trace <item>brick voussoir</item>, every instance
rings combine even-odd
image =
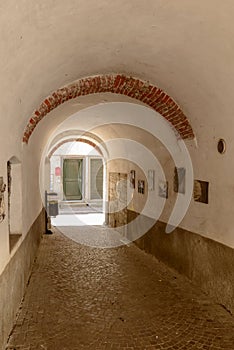
[[[125,95],[138,100],[144,103],[162,115],[176,130],[180,135],[182,139],[190,139],[195,137],[190,123],[176,102],[164,91],[146,81],[122,74],[108,74],[106,75],[99,75],[83,78],[76,81],[55,91],[50,95],[46,97],[40,105],[34,112],[29,119],[23,135],[23,142],[28,143],[29,139],[38,123],[55,108],[69,100],[82,96],[91,94],[108,92],[112,93]]]

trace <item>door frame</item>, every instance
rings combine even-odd
[[[67,155],[69,156],[64,155],[66,156],[61,156],[62,165],[61,170],[62,168],[62,187],[63,201],[68,202],[85,202],[85,187],[84,183],[85,175],[85,156],[73,156]],[[64,182],[64,173],[63,175],[64,161],[66,159],[81,159],[83,160],[82,173],[82,192],[81,190],[82,195],[82,199],[80,200],[78,199],[74,200],[70,200],[66,199],[64,192],[63,184]]]

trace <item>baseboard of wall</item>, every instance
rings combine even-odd
[[[186,276],[196,284],[216,302],[226,308],[229,312],[234,313],[234,249],[195,233],[183,229],[178,227],[170,234],[165,233],[166,224],[162,222],[158,221],[149,231],[135,241],[135,244],[141,249],[153,255],[157,258],[180,273]],[[134,222],[134,219],[140,215],[140,220],[142,228],[153,221],[144,215],[128,210],[128,222]],[[134,224],[130,226],[130,231],[139,229],[139,221],[134,229]],[[133,236],[133,232],[128,232],[128,237],[130,240]]]
[[[19,247],[4,270],[0,277],[0,308],[1,312],[0,325],[0,349],[4,349],[6,343],[10,332],[13,326],[18,309],[24,294],[25,290],[31,271],[32,265],[35,259],[42,235],[45,230],[45,217],[44,210],[42,210]]]

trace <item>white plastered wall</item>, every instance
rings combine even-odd
[[[11,223],[12,233],[22,233],[22,239],[23,239],[40,212],[41,208],[41,204],[39,188],[39,171],[38,173],[40,158],[40,149],[36,143],[36,137],[35,140],[35,144],[33,141],[30,146],[23,146],[20,141],[16,139],[14,140],[8,136],[7,130],[9,130],[9,134],[11,135],[9,128],[5,127],[4,130],[4,136],[1,129],[1,147],[4,147],[5,151],[0,153],[0,171],[5,183],[7,184],[7,161],[14,156],[22,163],[19,165],[12,165],[20,168],[22,165],[22,181],[18,178],[13,178],[12,180],[19,181],[22,185],[22,189],[15,187],[15,190],[12,194],[11,201],[11,211],[20,210],[20,206],[22,209],[22,216],[21,214],[22,223],[18,222],[17,215],[12,215],[13,220]],[[0,250],[0,271],[1,273],[15,251],[14,249],[10,254],[9,245],[8,209],[8,202],[7,189],[4,195],[6,212],[5,220],[0,225],[0,235],[1,239]],[[21,169],[17,170],[21,173]]]

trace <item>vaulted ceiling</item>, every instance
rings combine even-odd
[[[233,43],[234,31],[233,19],[234,3],[230,0],[223,2],[216,0],[176,0],[149,0],[145,2],[138,0],[121,0],[117,1],[101,0],[55,0],[40,1],[24,0],[19,1],[9,0],[0,3],[0,16],[1,38],[0,44],[1,62],[0,70],[1,82],[0,87],[1,101],[0,110],[4,120],[4,125],[12,129],[12,134],[21,142],[24,130],[31,115],[44,99],[54,91],[83,77],[102,74],[114,73],[137,77],[162,89],[177,102],[189,120],[198,139],[202,128],[206,127],[214,134],[218,131],[229,132],[223,122],[233,123],[231,102],[233,93],[232,88],[234,84],[234,47]],[[1,127],[0,134],[5,133]]]

